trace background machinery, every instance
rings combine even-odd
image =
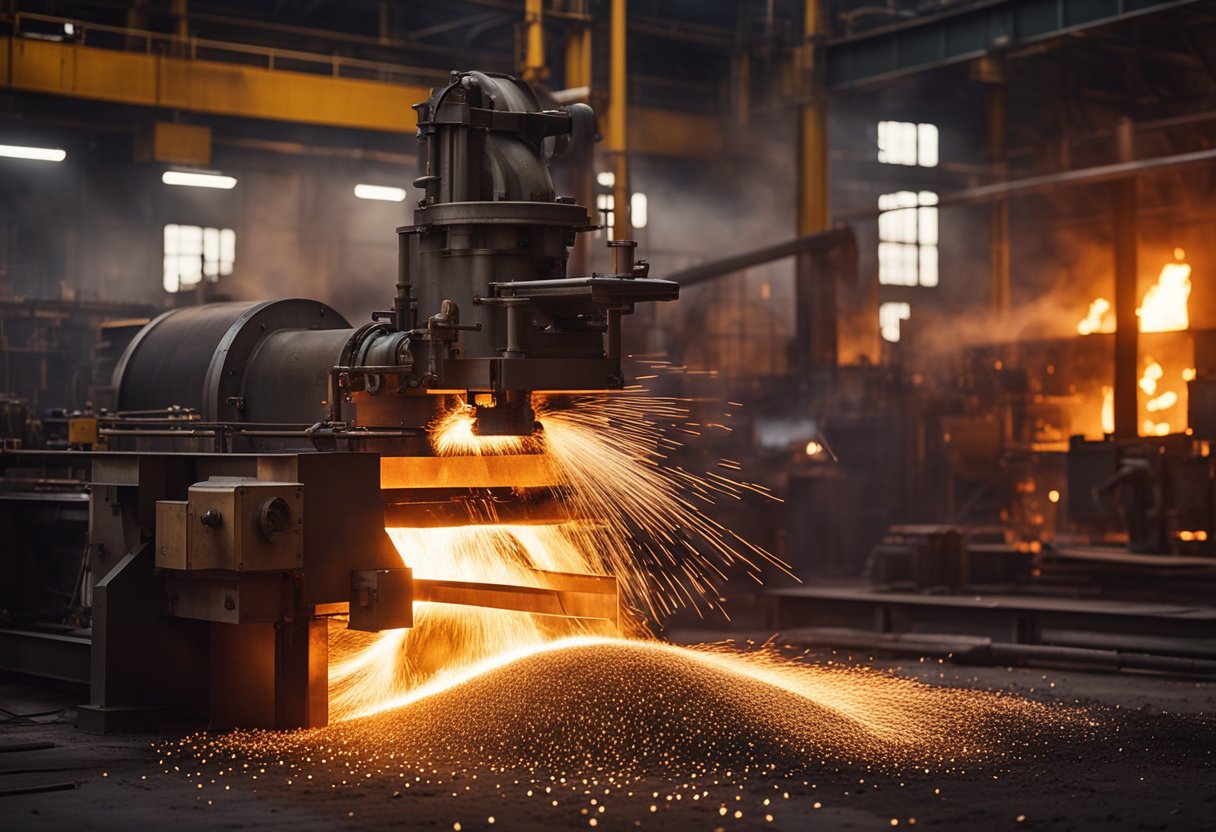
[[[461,399],[474,409],[476,434],[526,436],[537,430],[531,394],[622,388],[621,320],[638,302],[676,299],[678,284],[649,277],[646,261],[634,261],[634,241],[612,240],[612,274],[567,277],[567,255],[577,233],[593,229],[585,208],[555,194],[548,163],[595,138],[595,114],[584,104],[543,110],[530,86],[506,75],[462,71],[417,107],[422,160],[415,223],[398,229],[399,265],[392,306],[356,328],[325,303],[297,299],[184,307],[163,313],[134,335],[114,372],[114,412],[94,416],[97,435],[69,450],[8,449],[1,462],[6,482],[88,481],[88,540],[80,594],[92,598],[91,703],[79,711],[80,726],[108,732],[143,723],[149,710],[169,706],[220,725],[315,726],[327,724],[327,617],[348,613],[350,628],[372,631],[411,626],[413,600],[431,600],[598,620],[617,627],[618,595],[612,577],[538,573],[534,587],[414,580],[384,527],[470,523],[489,504],[497,517],[550,512],[552,477],[546,466],[501,458],[435,457],[427,427]],[[11,513],[4,534],[20,537],[21,516]]]

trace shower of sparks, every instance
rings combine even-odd
[[[463,678],[468,668],[521,649],[549,643],[571,632],[592,632],[601,623],[575,622],[504,610],[431,603],[414,603],[414,628],[371,634],[348,630],[338,622],[331,625],[330,705],[331,719],[340,719],[377,710],[427,682]],[[601,564],[578,544],[587,533],[579,522],[554,525],[478,525],[454,527],[389,529],[391,537],[417,579],[442,579],[528,586],[538,586],[534,569],[591,574],[602,573]]]
[[[632,395],[584,397],[560,406],[541,402],[537,415],[544,429],[540,437],[480,437],[472,431],[473,413],[465,407],[447,413],[433,429],[432,442],[439,455],[500,455],[540,453],[552,469],[558,497],[579,520],[552,524],[488,524],[437,528],[395,528],[388,530],[402,557],[417,578],[537,586],[534,570],[611,575],[617,579],[623,601],[652,621],[682,606],[715,607],[714,579],[725,580],[727,568],[741,564],[753,578],[765,563],[782,569],[786,566],[710,518],[692,500],[711,504],[716,497],[739,498],[746,490],[768,497],[760,486],[711,473],[699,476],[663,464],[664,452],[675,445],[656,424],[657,420],[680,423],[688,414],[679,402]],[[381,708],[429,681],[461,676],[469,666],[520,648],[530,648],[570,634],[594,631],[594,623],[556,622],[544,617],[484,608],[417,603],[414,628],[372,635],[331,627],[331,718],[345,718]]]
[[[1082,711],[981,691],[935,687],[888,673],[785,657],[776,650],[686,649],[651,641],[577,636],[497,655],[442,683],[432,681],[371,715],[304,732],[240,731],[222,735],[195,735],[160,747],[165,772],[184,771],[211,795],[250,778],[261,792],[319,799],[340,789],[367,807],[374,796],[465,794],[477,787],[482,809],[489,795],[501,809],[538,828],[599,818],[614,828],[631,828],[684,800],[680,811],[714,820],[755,822],[775,800],[794,797],[808,813],[837,798],[815,790],[815,780],[862,776],[858,783],[916,784],[924,792],[945,777],[979,772],[995,777],[1061,742],[1086,736],[1095,724]],[[453,822],[485,828],[487,819],[457,799],[445,807]]]
[[[472,432],[473,414],[468,408],[456,408],[439,421],[433,432],[432,442],[439,455],[469,455],[541,452],[553,470],[560,499],[576,517],[593,518],[595,522],[564,525],[561,530],[581,556],[583,565],[565,561],[561,570],[614,575],[621,583],[625,600],[654,620],[683,607],[715,607],[713,580],[725,580],[725,570],[740,565],[754,576],[767,566],[789,574],[788,565],[709,517],[702,508],[720,499],[740,499],[745,492],[776,500],[763,486],[710,472],[698,475],[666,463],[667,453],[680,445],[658,423],[681,428],[688,423],[688,409],[677,400],[628,394],[577,397],[572,400],[538,402],[537,417],[544,430],[538,437],[480,437]]]
[[[910,782],[983,768],[997,771],[1093,724],[1084,712],[981,691],[934,687],[894,674],[805,659],[772,647],[750,650],[724,645],[682,648],[650,639],[639,621],[621,638],[594,632],[596,624],[483,608],[417,602],[414,628],[367,635],[331,623],[330,725],[325,729],[198,734],[160,747],[163,771],[194,781],[200,802],[247,779],[262,792],[319,800],[342,789],[370,808],[369,796],[479,796],[471,804],[451,803],[440,829],[546,827],[555,823],[632,829],[676,807],[700,829],[773,820],[778,798],[813,814],[826,804],[813,779],[880,775]],[[668,464],[672,433],[693,426],[680,402],[623,394],[539,405],[543,434],[528,438],[475,436],[470,412],[458,408],[436,424],[432,439],[439,455],[539,454],[551,464],[556,495],[577,519],[551,524],[501,524],[388,530],[404,561],[421,578],[537,586],[536,570],[613,575],[624,600],[640,617],[657,618],[681,606],[714,606],[715,586],[737,564],[754,576],[764,565],[785,566],[709,518],[699,506],[767,489],[721,473],[693,474]],[[741,478],[740,464],[723,458],[718,470]]]

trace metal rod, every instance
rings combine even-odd
[[[856,243],[852,230],[847,227],[840,227],[823,232],[801,236],[789,241],[752,250],[674,272],[666,278],[684,286],[705,282],[752,267],[803,253],[811,254],[826,253],[836,249],[856,248]]]
[[[1216,148],[1181,154],[1121,162],[997,183],[959,191],[939,197],[938,207],[988,202],[1007,196],[1020,196],[1061,187],[1098,184],[1141,175],[1216,164]],[[837,220],[855,221],[876,218],[884,212],[874,209],[847,213],[837,216]]]
[[[394,324],[397,331],[403,331],[414,328],[414,322],[410,313],[412,302],[412,277],[410,267],[410,251],[412,234],[398,231],[398,274],[394,304]]]
[[[883,634],[866,631],[831,628],[813,628],[785,631],[783,638],[794,644],[885,653],[889,654],[947,658],[960,665],[1020,665],[1024,666],[1071,665],[1111,671],[1134,670],[1183,675],[1216,675],[1216,659],[1209,654],[1199,657],[1185,657],[1073,646],[1005,643],[965,636],[940,636],[910,633]]]
[[[627,0],[612,0],[611,6],[609,96],[610,104],[608,124],[608,147],[613,167],[613,210],[612,238],[619,240],[627,239],[630,234],[630,206],[631,194],[629,170],[627,126]]]

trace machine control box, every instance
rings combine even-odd
[[[351,572],[351,598],[349,606],[349,629],[370,632],[413,627],[413,602],[414,598],[412,572],[410,568],[393,568],[394,569],[359,570]]]
[[[185,570],[274,571],[302,568],[303,562],[303,485],[298,483],[269,482],[240,478],[214,478],[190,486],[187,501],[157,501],[157,520],[156,565],[161,568]]]

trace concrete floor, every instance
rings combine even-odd
[[[446,829],[615,829],[889,829],[893,826],[957,830],[1042,829],[1216,829],[1216,682],[1151,676],[998,668],[962,668],[931,661],[898,662],[824,654],[828,658],[886,667],[933,684],[998,690],[1047,702],[1078,703],[1092,707],[1102,726],[1099,736],[1082,743],[1063,741],[1029,762],[1006,770],[984,769],[957,775],[878,774],[842,766],[804,782],[752,776],[742,787],[724,781],[695,803],[685,787],[655,777],[631,785],[628,792],[592,802],[592,791],[578,783],[557,784],[540,802],[525,792],[536,783],[533,771],[468,772],[402,789],[359,783],[327,789],[286,789],[268,777],[260,781],[233,778],[230,785],[196,782],[189,771],[166,771],[154,746],[163,736],[96,737],[75,731],[71,722],[79,691],[42,689],[10,678],[0,683],[0,707],[19,714],[66,708],[61,714],[0,724],[0,825],[4,830],[113,829],[415,828]],[[24,751],[4,751],[15,743],[50,743],[53,747]],[[62,786],[66,790],[19,794],[14,792],[41,786]],[[611,806],[609,813],[596,814],[601,803]]]

